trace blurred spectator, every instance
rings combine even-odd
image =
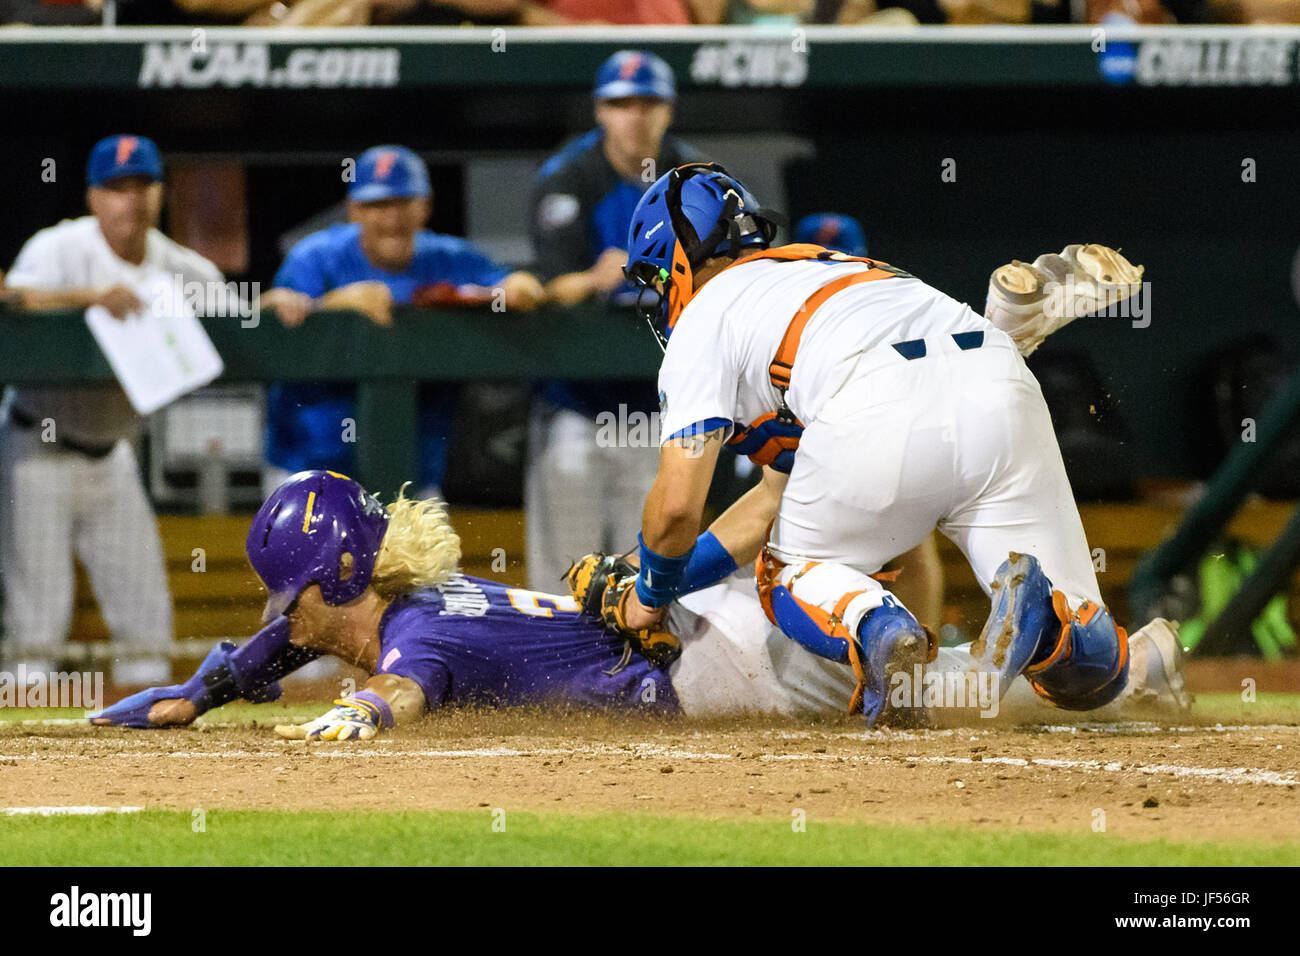
[[[764,23],[795,22],[814,22],[814,15],[817,4],[812,0],[689,0],[693,23],[705,25],[744,25]]]
[[[443,25],[455,25],[468,22],[488,25],[515,23],[520,15],[523,0],[289,0],[119,0],[117,22],[126,25],[161,25],[194,24],[276,26]],[[0,0],[0,3],[32,3],[36,0]]]
[[[25,0],[0,0],[0,25],[63,26],[98,25],[102,19],[101,0]]]
[[[142,425],[120,385],[98,385],[8,388],[0,431],[0,562],[4,572],[6,655],[11,665],[25,664],[29,672],[52,671],[69,629],[74,593],[73,553],[82,561],[113,639],[154,655],[115,662],[112,679],[119,684],[155,684],[170,679],[169,646],[172,640],[172,609],[156,523],[141,480],[132,444]],[[120,135],[100,140],[92,150],[87,169],[87,204],[92,214],[38,231],[22,248],[6,280],[9,288],[21,290],[24,309],[82,309],[98,304],[120,319],[144,308],[145,286],[162,278],[175,283],[222,281],[221,272],[208,260],[164,236],[156,227],[162,204],[162,163],[155,143],[143,137]]]
[[[1236,15],[1232,10],[1238,6],[1236,0],[1225,2],[1221,0],[1033,0],[1033,21],[1037,23],[1052,23],[1065,22],[1103,24],[1113,27],[1138,24],[1149,25],[1207,23],[1233,19]]]
[[[873,0],[689,0],[693,22],[706,25],[769,24],[791,23],[832,24],[910,25],[919,22],[946,23],[946,18],[937,0],[905,0],[880,6]]]
[[[676,83],[671,68],[656,55],[623,50],[609,58],[598,71],[594,95],[597,128],[572,141],[540,168],[533,201],[531,229],[539,274],[555,302],[564,305],[590,300],[631,304],[633,292],[622,275],[632,211],[646,188],[665,170],[702,157],[667,131],[673,117]],[[656,387],[652,379],[616,382],[551,381],[545,384],[533,407],[525,485],[528,563],[531,587],[552,590],[572,558],[594,549],[621,551],[635,546],[641,508],[658,466],[658,435],[654,428],[641,428],[646,439],[626,448],[602,440],[597,415],[622,416],[630,436],[633,421],[657,421]]]
[[[539,26],[581,24],[647,25],[687,25],[692,22],[685,0],[538,0],[523,3],[519,21],[522,25]]]
[[[432,207],[428,172],[423,160],[404,146],[379,146],[366,151],[358,160],[348,196],[349,223],[335,225],[304,238],[291,249],[275,279],[275,287],[260,298],[262,306],[273,307],[284,326],[298,326],[316,309],[355,308],[383,327],[391,324],[393,304],[444,304],[487,303],[496,287],[503,290],[506,309],[526,310],[535,307],[545,297],[540,282],[528,272],[513,272],[489,259],[466,240],[425,230]],[[354,420],[355,387],[347,384],[293,383],[268,386],[265,486],[269,491],[290,474],[307,468],[353,472],[353,447],[344,420]],[[427,384],[421,389],[418,484],[421,498],[438,493],[444,472],[458,386]]]
[[[517,23],[524,5],[522,0],[387,0],[380,6],[372,6],[371,23],[385,25],[507,25]]]

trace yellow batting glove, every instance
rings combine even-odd
[[[392,712],[386,701],[376,693],[364,691],[357,694],[336,700],[335,707],[322,716],[304,724],[296,725],[277,725],[274,732],[286,739],[311,740],[366,740],[374,738],[380,730],[389,728],[393,725]]]

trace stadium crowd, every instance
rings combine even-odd
[[[791,26],[816,24],[889,26],[1131,22],[1143,24],[1300,23],[1300,0],[286,0],[0,0],[0,25],[95,25],[104,22],[127,26],[164,25],[341,26],[389,25],[451,26],[462,25],[499,26],[726,25]]]

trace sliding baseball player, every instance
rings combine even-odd
[[[684,599],[668,617],[676,650],[631,643],[582,612],[575,596],[545,594],[456,573],[461,547],[439,501],[403,498],[384,508],[355,482],[333,472],[311,471],[292,476],[269,497],[251,523],[247,541],[248,558],[269,592],[265,628],[243,645],[219,644],[186,683],[140,692],[90,718],[95,725],[153,728],[188,724],[198,716],[231,700],[267,701],[279,696],[279,678],[322,654],[332,654],[372,674],[362,691],[339,700],[327,714],[306,724],[277,727],[281,737],[361,740],[443,706],[541,704],[693,716],[844,713],[856,681],[848,669],[799,649],[766,621],[750,579],[738,575]],[[1133,637],[1149,665],[1131,680],[1124,700],[1185,707],[1178,645],[1169,626],[1162,621]],[[945,649],[937,665],[959,675],[970,658],[963,649]],[[997,698],[980,700],[978,686],[966,684],[965,707],[996,710]]]

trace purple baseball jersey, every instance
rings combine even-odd
[[[445,703],[503,705],[569,703],[582,706],[669,713],[680,711],[669,675],[634,653],[625,667],[618,670],[625,642],[578,613],[572,598],[515,588],[484,579],[456,575],[439,587],[421,589],[392,602],[378,625],[381,647],[377,673],[410,677],[421,687],[431,710]]]

